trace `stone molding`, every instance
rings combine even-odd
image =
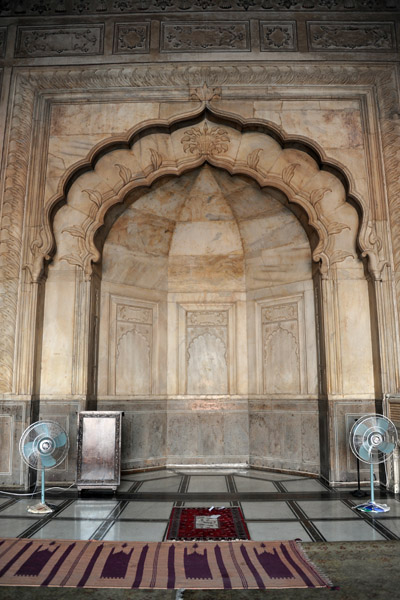
[[[307,15],[305,22],[298,13],[288,21],[286,13],[245,13],[238,20],[223,12],[212,12],[205,22],[204,15],[190,12],[165,15],[161,10],[161,14],[143,13],[127,13],[125,22],[120,22],[118,16],[102,12],[96,13],[96,17],[82,15],[81,23],[69,18],[57,19],[57,23],[43,25],[32,19],[17,26],[16,41],[12,49],[14,35],[12,22],[9,37],[6,19],[0,30],[0,59],[4,59],[8,39],[8,54],[18,63],[21,59],[39,62],[42,57],[56,58],[69,57],[102,56],[110,58],[126,54],[145,54],[158,53],[160,60],[165,53],[190,53],[195,61],[197,54],[241,52],[251,53],[255,60],[262,60],[264,52],[334,53],[351,54],[356,61],[368,52],[381,59],[388,55],[394,61],[397,53],[396,29],[399,19],[396,14],[388,14],[389,20],[368,21],[364,14],[352,15],[353,20],[341,21],[339,12],[328,22],[318,19],[318,15]],[[110,30],[106,36],[106,26]]]
[[[4,0],[0,8],[0,16],[31,16],[56,15],[54,16],[110,13],[123,14],[129,13],[174,12],[186,13],[190,12],[219,11],[224,14],[234,11],[266,11],[264,12],[279,11],[286,12],[295,10],[299,12],[328,11],[344,12],[355,11],[369,12],[386,10],[391,11],[397,10],[396,0],[332,0],[191,0],[38,0],[34,2],[27,0],[14,1],[10,0]]]
[[[12,388],[15,334],[21,258],[26,266],[25,279],[28,283],[38,279],[39,274],[31,272],[29,254],[40,254],[42,246],[46,246],[46,239],[30,247],[23,246],[25,200],[28,187],[28,169],[32,155],[31,144],[33,128],[39,126],[34,118],[39,106],[47,114],[46,107],[55,97],[81,90],[90,95],[100,89],[116,90],[129,87],[138,90],[164,89],[164,91],[180,91],[182,98],[188,98],[188,90],[201,90],[206,82],[208,89],[225,89],[227,94],[233,85],[236,90],[248,86],[265,94],[271,85],[300,86],[317,85],[347,88],[354,86],[360,89],[360,93],[369,91],[376,97],[379,109],[384,164],[389,204],[389,214],[393,240],[400,239],[400,182],[398,176],[398,142],[400,135],[400,117],[398,109],[398,96],[394,66],[387,65],[317,64],[309,63],[286,65],[270,63],[241,65],[227,64],[222,66],[204,65],[193,66],[181,65],[146,65],[123,67],[76,67],[51,69],[19,70],[14,75],[11,91],[13,104],[9,122],[7,160],[5,167],[3,206],[0,251],[2,256],[1,277],[3,284],[3,300],[1,308],[2,334],[0,341],[1,370],[0,379],[0,391],[7,394]],[[394,269],[397,298],[400,298],[400,244],[394,244],[393,251]],[[40,224],[40,206],[32,207],[31,226],[35,240]],[[372,215],[364,234],[372,243],[376,231]]]

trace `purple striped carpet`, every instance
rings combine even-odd
[[[26,586],[95,588],[214,589],[239,589],[308,588],[329,587],[330,583],[307,559],[295,541],[275,542],[159,542],[142,542],[80,541],[21,539],[0,539],[0,586]]]

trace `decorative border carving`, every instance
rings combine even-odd
[[[312,22],[307,22],[307,30],[310,50],[315,51],[362,51],[385,52],[396,52],[396,45],[395,26],[394,22],[333,22],[328,23],[324,21],[316,21]]]
[[[122,14],[134,12],[140,14],[154,12],[211,12],[218,11],[225,13],[240,11],[263,11],[267,12],[276,11],[318,12],[323,11],[349,12],[349,10],[366,12],[389,11],[395,11],[397,7],[396,0],[388,0],[384,3],[380,0],[316,0],[306,2],[302,0],[229,0],[167,0],[70,0],[35,0],[21,0],[17,2],[10,0],[3,0],[0,12],[0,16],[35,16],[54,15],[58,16],[71,15],[115,13]]]
[[[260,49],[265,52],[272,51],[297,51],[297,41],[296,22],[292,21],[272,22],[260,21]]]
[[[31,57],[72,56],[81,56],[98,55],[103,53],[104,28],[104,24],[88,25],[81,24],[64,27],[57,26],[29,27],[23,26],[18,28],[16,41],[15,56],[20,58]]]
[[[161,33],[160,52],[210,52],[227,51],[231,52],[250,51],[250,26],[248,21],[205,21],[189,21],[183,22],[165,21],[161,23]]]
[[[393,239],[400,240],[400,182],[398,176],[398,141],[400,137],[400,119],[395,71],[395,66],[374,64],[366,66],[349,64],[297,64],[287,65],[271,64],[221,65],[173,65],[167,64],[113,67],[94,67],[20,70],[15,73],[13,79],[13,104],[9,124],[7,161],[5,167],[2,224],[0,243],[0,254],[8,259],[1,262],[1,279],[3,283],[1,315],[3,329],[0,338],[0,392],[9,393],[12,387],[14,346],[21,256],[24,213],[28,168],[31,152],[32,129],[35,124],[33,117],[36,104],[49,101],[43,95],[62,93],[76,89],[85,89],[89,95],[100,89],[171,87],[184,90],[200,88],[206,83],[209,89],[227,86],[254,86],[265,88],[276,85],[295,86],[315,85],[334,86],[358,86],[375,90],[380,113],[383,153],[389,204],[391,230]],[[393,250],[397,296],[400,300],[400,244],[395,244]],[[30,251],[40,253],[40,248],[33,246]]]
[[[130,23],[115,23],[114,33],[113,54],[149,53],[150,41],[150,22]]]

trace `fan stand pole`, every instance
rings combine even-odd
[[[42,466],[41,473],[41,504],[44,505],[45,505],[45,470]]]
[[[374,476],[373,465],[371,462],[370,467],[370,478],[371,496],[371,503],[375,503],[374,492]]]

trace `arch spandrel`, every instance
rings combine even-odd
[[[305,150],[292,147],[285,147],[285,142],[277,139],[276,131],[269,133],[259,125],[255,131],[255,123],[217,121],[216,116],[204,111],[201,119],[197,118],[191,122],[176,123],[168,128],[164,123],[135,137],[130,147],[103,149],[96,159],[92,156],[94,167],[77,177],[64,197],[67,202],[63,209],[63,223],[70,223],[61,229],[54,228],[58,260],[80,266],[89,278],[92,263],[100,260],[100,253],[95,243],[95,237],[111,207],[122,202],[131,191],[139,187],[147,187],[161,177],[168,175],[178,176],[207,162],[232,174],[243,174],[254,178],[262,187],[267,185],[281,190],[291,203],[299,204],[306,213],[310,224],[317,233],[319,242],[313,253],[313,259],[321,264],[321,272],[326,277],[332,265],[357,256],[356,243],[364,254],[373,258],[370,262],[375,270],[380,267],[376,249],[379,241],[367,236],[367,209],[359,201],[362,220],[360,227],[357,211],[347,200],[347,192],[342,180],[346,180],[344,173],[340,178],[319,164],[314,149],[308,154]],[[41,248],[41,257],[53,253],[49,234],[40,236],[47,241],[47,249]],[[51,210],[48,206],[46,213],[47,217],[44,229],[53,234],[50,220]],[[49,203],[55,205],[63,199],[59,194]],[[71,222],[65,213],[72,209]],[[63,181],[63,190],[67,187],[68,181]]]

